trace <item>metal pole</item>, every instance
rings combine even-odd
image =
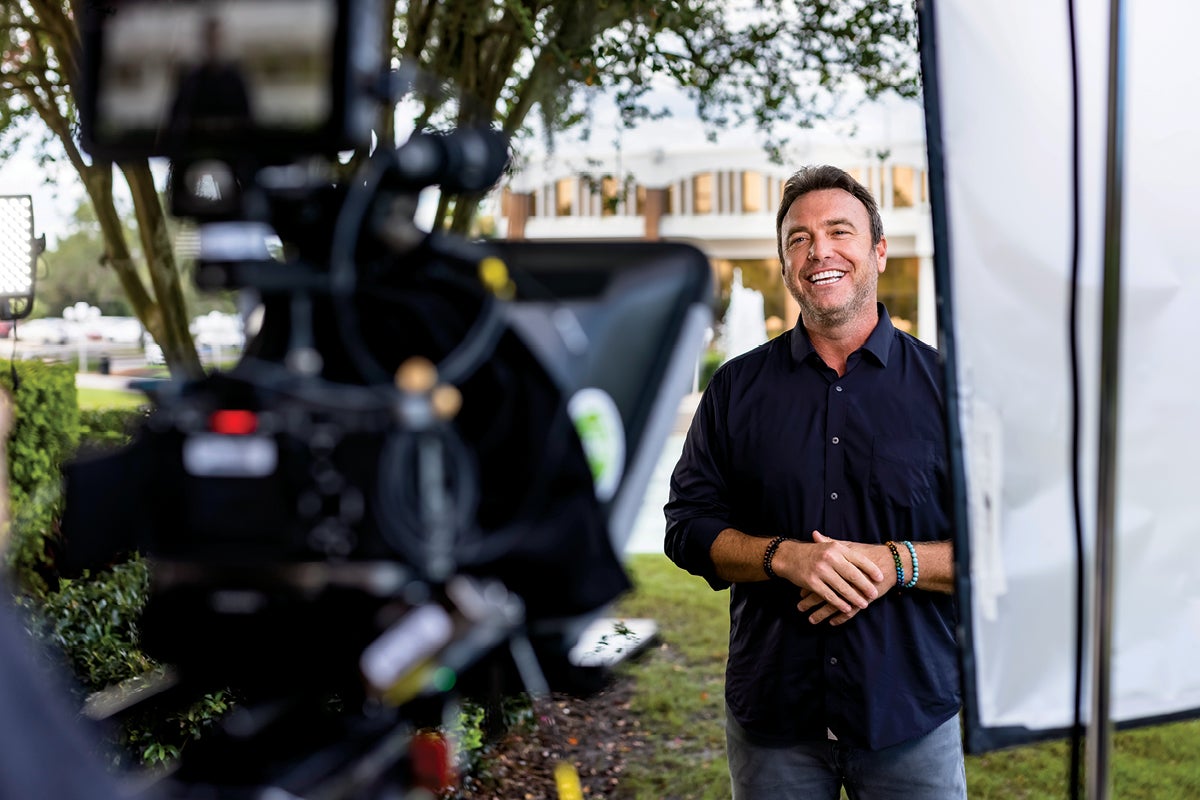
[[[1088,797],[1092,800],[1108,800],[1111,793],[1110,763],[1112,744],[1111,695],[1112,610],[1113,606],[1119,385],[1121,241],[1123,176],[1125,31],[1123,0],[1110,0],[1108,91],[1104,240],[1099,400],[1099,422],[1096,543],[1092,609],[1092,661],[1091,711],[1086,751]]]

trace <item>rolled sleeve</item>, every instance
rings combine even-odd
[[[723,464],[724,449],[722,437],[714,422],[724,417],[720,407],[724,375],[718,370],[701,400],[688,432],[681,456],[671,476],[669,500],[664,509],[666,520],[665,553],[679,567],[706,580],[715,591],[730,587],[730,583],[718,577],[711,556],[711,547],[721,531],[731,526]]]
[[[718,577],[710,553],[712,545],[721,531],[731,526],[721,521],[709,517],[682,521],[668,521],[667,528],[666,553],[677,565],[691,573],[705,579],[714,590],[719,591],[730,587],[731,583]]]

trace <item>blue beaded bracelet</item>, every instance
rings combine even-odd
[[[911,580],[903,584],[901,588],[908,589],[914,588],[917,584],[919,576],[919,570],[918,559],[915,547],[911,542],[906,540],[902,542],[908,550],[910,554],[912,563],[912,576]]]
[[[897,574],[897,585],[903,587],[905,581],[902,561],[896,545],[892,540],[885,543],[893,555]]]

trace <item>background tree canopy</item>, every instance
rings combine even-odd
[[[47,250],[37,275],[34,315],[61,316],[63,309],[80,301],[99,308],[107,316],[132,316],[134,312],[114,271],[104,268],[102,254],[106,251],[103,236],[91,202],[82,201],[63,230],[58,231],[58,241]],[[189,277],[182,281],[181,285],[190,315],[195,316],[214,310],[235,312],[235,303],[230,292],[200,291]],[[124,215],[126,234],[134,245],[133,256],[144,281],[144,261],[136,244],[137,234],[132,215]],[[178,225],[171,221],[172,237],[178,235]]]
[[[788,130],[848,111],[847,97],[873,97],[889,89],[911,97],[919,92],[915,17],[910,0],[417,0],[385,6],[377,30],[393,61],[414,64],[432,79],[418,82],[413,105],[416,130],[490,124],[518,137],[538,126],[545,137],[587,121],[589,100],[602,91],[614,98],[626,125],[662,112],[648,104],[648,92],[665,82],[685,89],[709,129],[744,123],[757,126],[775,151],[786,142]],[[78,14],[86,0],[0,0],[3,30],[0,34],[0,156],[9,155],[22,140],[37,138],[42,159],[70,164],[85,189],[101,236],[100,268],[112,271],[131,307],[159,343],[174,375],[200,375],[201,367],[188,331],[189,316],[182,275],[173,250],[168,218],[147,160],[113,163],[93,160],[80,149],[74,93],[80,82]],[[467,231],[479,197],[443,198],[438,219],[453,230]],[[134,217],[130,226],[114,200],[114,176],[118,173],[128,188]],[[396,143],[395,116],[380,112],[379,141]]]

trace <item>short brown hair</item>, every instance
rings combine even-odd
[[[883,239],[883,227],[877,204],[869,190],[842,169],[829,165],[805,166],[792,175],[784,184],[776,221],[777,245],[781,267],[784,263],[782,233],[782,224],[785,216],[792,205],[799,197],[810,192],[828,189],[842,189],[862,202],[868,214],[871,229],[872,245],[877,245]]]

